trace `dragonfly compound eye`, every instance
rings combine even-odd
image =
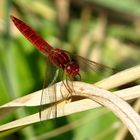
[[[74,77],[78,74],[80,69],[78,64],[74,62],[71,62],[67,64],[65,68],[66,73],[70,76],[73,77]]]

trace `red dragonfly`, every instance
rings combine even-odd
[[[64,50],[58,49],[59,48],[54,48],[49,44],[37,33],[30,27],[25,23],[19,19],[13,16],[10,16],[15,25],[22,34],[34,45],[37,49],[48,57],[49,62],[50,62],[57,68],[61,69],[63,74],[62,75],[62,81],[64,78],[64,73],[66,77],[66,84],[64,81],[63,83],[70,94],[72,91],[72,90],[67,81],[69,79],[81,79],[80,72],[82,68],[83,65],[90,69],[95,71],[96,70],[101,68],[101,69],[105,67],[105,68],[109,68],[108,67],[90,60],[89,60],[77,55],[74,55]],[[42,92],[41,105],[45,103],[42,103],[45,99],[43,98],[47,98],[45,93],[43,92]],[[54,78],[50,85],[51,85],[56,81],[55,78]],[[40,117],[41,119],[41,114]]]

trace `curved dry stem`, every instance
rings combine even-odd
[[[127,127],[124,125],[122,125],[121,130],[120,128],[116,135],[114,139],[115,140],[119,140],[117,139],[121,140],[124,140],[127,135],[128,131]],[[134,110],[137,112],[139,112],[140,110],[140,98],[138,99],[137,99],[133,106]]]
[[[128,104],[120,98],[114,94],[113,94],[110,92],[100,88],[98,88],[92,85],[80,82],[74,82],[73,85],[76,92],[74,93],[77,93],[73,96],[83,96],[90,99],[83,99],[85,100],[82,105],[81,101],[77,101],[75,102],[69,103],[63,106],[63,109],[61,103],[59,103],[57,108],[58,113],[58,117],[69,115],[73,113],[74,113],[85,110],[90,109],[96,106],[96,108],[100,104],[110,109],[123,121],[130,131],[135,138],[136,139],[138,139],[140,136],[140,125],[139,127],[140,122],[140,118],[138,114],[131,108],[129,104]],[[0,131],[1,133],[9,129],[13,129],[14,128],[23,126],[31,124],[40,121],[38,112],[36,114],[20,119],[4,125],[2,126],[0,126]],[[57,89],[58,87],[65,92],[67,92],[67,91],[64,86],[61,85],[61,83],[58,83],[57,85]],[[49,119],[52,119],[53,117],[52,112]],[[50,110],[48,109],[43,111],[45,111],[45,112]],[[140,86],[138,86],[136,87],[140,89]],[[57,90],[58,93],[61,90]],[[96,102],[94,102],[90,100],[94,100]],[[46,120],[45,116],[43,119]],[[96,103],[98,102],[99,104]]]
[[[138,114],[125,102],[117,96],[119,96],[126,100],[128,100],[140,97],[140,85],[126,89],[114,92],[113,94],[111,92],[101,89],[102,88],[106,89],[110,89],[122,85],[140,78],[140,66],[135,67],[116,74],[97,83],[93,85],[85,84],[87,83],[78,82],[74,82],[73,84],[75,91],[76,95],[74,96],[83,96],[89,98],[73,102],[63,105],[60,102],[57,107],[58,117],[63,116],[70,115],[70,114],[95,108],[101,106],[101,104],[112,110],[125,124],[131,132],[136,139],[137,139],[140,133],[140,129],[138,125],[140,121]],[[3,116],[19,107],[28,106],[35,106],[40,105],[41,90],[23,97],[17,99],[6,104],[2,106],[0,106],[0,118],[3,114]],[[23,127],[40,121],[39,117],[39,113],[34,114],[12,122],[6,124],[1,126],[0,127],[1,136],[8,132],[10,133]],[[60,87],[62,92],[63,89],[64,96],[67,96],[67,91],[63,85],[62,87],[62,82],[55,84],[54,86],[58,85],[57,86],[57,98],[59,101],[63,99],[62,98],[60,91]],[[46,103],[50,103],[51,102],[48,98]],[[49,107],[48,109],[44,110],[45,112],[50,111]],[[54,117],[50,115],[50,120]],[[96,88],[98,87],[96,86],[101,87],[101,88]],[[130,116],[128,115],[131,114]],[[46,119],[45,117],[44,120]]]

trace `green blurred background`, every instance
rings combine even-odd
[[[0,0],[0,105],[18,97],[20,97],[38,90],[42,88],[45,72],[45,57],[26,40],[16,28],[10,20],[9,15],[13,15],[21,19],[33,28],[48,42],[54,47],[64,49],[95,61],[117,69],[121,70],[140,64],[140,1],[136,0],[120,0],[116,1],[112,0],[39,0]],[[122,125],[119,119],[115,115],[105,108],[97,109],[79,113],[69,116],[47,121],[43,123],[39,123],[25,128],[1,139],[6,140],[30,140],[37,139],[35,140],[57,139],[80,140],[112,140],[116,138]],[[0,121],[0,125],[8,122],[28,115],[38,111],[38,107],[34,108],[23,108],[18,110],[14,113]],[[92,82],[97,81],[105,76],[105,72],[104,74],[99,74],[92,78],[91,76],[85,77],[87,81]],[[124,139],[133,139],[128,133]],[[135,85],[137,83],[131,83],[131,85]],[[130,85],[124,86],[129,87]]]

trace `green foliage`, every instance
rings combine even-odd
[[[46,64],[46,57],[44,56],[29,43],[17,30],[5,15],[15,14],[32,27],[47,41],[53,46],[65,49],[78,54],[87,54],[82,57],[94,58],[97,54],[97,60],[102,63],[111,67],[120,69],[134,65],[139,64],[140,48],[139,49],[140,41],[140,33],[135,23],[138,22],[137,18],[133,19],[134,15],[140,16],[140,5],[138,1],[122,0],[124,1],[104,0],[88,0],[93,8],[88,9],[92,11],[87,19],[82,20],[82,12],[86,18],[86,11],[84,14],[84,6],[80,8],[80,4],[72,3],[72,7],[69,10],[70,13],[78,13],[78,16],[70,15],[69,20],[62,28],[61,17],[59,21],[56,16],[59,11],[58,11],[54,2],[39,0],[39,11],[37,7],[37,1],[30,1],[25,0],[22,4],[20,0],[17,0],[10,4],[11,12],[8,8],[3,10],[3,15],[0,22],[1,27],[0,42],[0,103],[1,105],[11,100],[35,91],[41,89],[44,81]],[[68,139],[81,140],[98,138],[98,135],[102,134],[107,128],[112,126],[114,123],[119,122],[111,112],[101,115],[105,110],[96,110],[94,111],[88,111],[57,119],[44,122],[45,123],[36,124],[26,130],[27,128],[17,132],[18,136],[18,139],[29,139],[36,136],[46,134],[46,138],[48,132],[82,118],[84,121],[90,119],[84,124],[78,123],[76,127],[74,127],[65,133],[52,137],[49,139]],[[100,23],[101,18],[100,13],[104,14],[104,11],[99,12],[95,10],[94,4],[98,5],[101,9],[105,7],[112,10],[113,17],[115,17],[117,12],[117,20],[113,22],[112,16],[107,20],[108,15],[104,15],[108,23],[109,24],[103,23],[105,26],[105,32],[101,34],[105,37],[96,40],[97,34],[92,34]],[[106,76],[106,72],[97,74],[93,74],[86,72],[87,76],[84,77],[86,81],[93,83]],[[10,119],[13,120],[27,115],[31,113],[30,108],[29,110],[23,109],[13,115]],[[118,130],[114,129],[103,135],[100,139],[105,140],[112,140],[117,131]],[[82,41],[87,38],[84,37],[89,36],[83,52],[81,46]],[[125,16],[122,23],[122,16],[120,19],[118,13],[121,13]],[[96,55],[94,52],[96,47],[98,49]],[[16,134],[11,134],[14,140]],[[3,0],[3,5],[7,2]],[[127,21],[127,15],[130,15]],[[10,31],[7,27],[11,27]],[[76,8],[76,11],[71,11]],[[91,120],[92,117],[96,119]],[[82,0],[85,4],[86,1]],[[5,119],[6,124],[7,119]],[[2,124],[4,121],[1,121]]]

